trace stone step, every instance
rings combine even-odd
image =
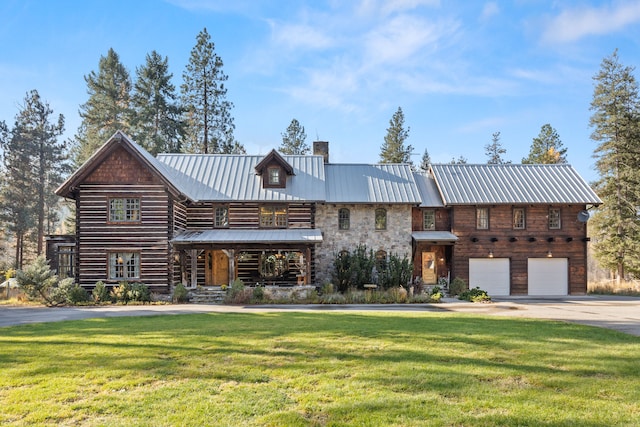
[[[189,291],[189,302],[196,303],[219,304],[223,303],[227,292],[221,289],[223,288],[219,287],[199,287],[196,289]]]

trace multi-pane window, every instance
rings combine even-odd
[[[228,206],[216,206],[214,209],[214,227],[219,228],[224,228],[229,226],[228,215]]]
[[[476,209],[476,228],[479,229],[488,229],[489,227],[489,208],[483,207]]]
[[[350,213],[349,209],[344,208],[340,208],[338,212],[339,229],[342,230],[348,230],[350,227]]]
[[[260,209],[260,226],[267,228],[287,228],[287,210],[285,206],[261,206]]]
[[[59,277],[74,277],[74,246],[58,246],[58,266],[57,273]]]
[[[116,252],[112,253],[109,253],[109,279],[116,280],[121,280],[136,279],[140,278],[140,257],[139,253],[133,252]]]
[[[140,221],[140,198],[111,198],[109,201],[109,222],[136,222]]]
[[[548,218],[548,228],[551,229],[561,229],[561,212],[559,208],[551,208],[549,209]]]
[[[513,211],[513,229],[525,229],[526,227],[525,216],[525,209],[523,208],[514,208]]]
[[[269,168],[268,169],[268,175],[269,185],[276,186],[276,185],[280,185],[281,181],[280,180],[280,168],[276,167],[271,167]]]
[[[375,229],[378,230],[386,230],[387,228],[387,213],[386,209],[382,208],[379,208],[375,210]]]
[[[433,210],[427,210],[423,211],[423,230],[435,230],[435,211]]]

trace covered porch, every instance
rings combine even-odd
[[[412,234],[413,246],[414,276],[420,277],[425,285],[434,285],[438,284],[440,279],[445,279],[449,284],[451,272],[451,262],[453,254],[453,245],[457,242],[458,237],[452,233],[447,231],[414,231]]]
[[[312,284],[314,280],[313,262],[316,244],[322,242],[321,230],[312,229],[242,230],[215,229],[200,231],[184,231],[173,239],[174,267],[174,282],[179,282],[190,289],[199,286],[218,286],[228,284],[239,278],[247,285],[291,286]]]

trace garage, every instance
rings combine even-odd
[[[528,294],[534,296],[561,296],[568,295],[568,258],[528,258]]]
[[[472,288],[478,287],[483,290],[487,291],[490,296],[506,296],[510,295],[510,260],[507,258],[471,258],[469,261],[469,287]]]

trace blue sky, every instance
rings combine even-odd
[[[418,163],[426,147],[434,162],[447,162],[462,155],[471,163],[486,163],[484,147],[499,130],[507,159],[517,162],[527,155],[533,138],[547,122],[555,128],[568,152],[568,159],[587,180],[597,179],[592,156],[595,143],[590,140],[589,111],[595,76],[603,59],[618,48],[622,64],[637,67],[640,60],[640,1],[560,1],[520,0],[508,1],[430,0],[277,1],[263,0],[126,0],[94,1],[0,0],[0,119],[11,126],[27,91],[37,89],[57,114],[65,114],[68,138],[75,133],[80,123],[78,108],[87,98],[84,76],[98,69],[98,59],[113,47],[134,79],[136,68],[144,64],[146,54],[154,50],[167,58],[177,88],[199,31],[206,27],[224,63],[224,70],[228,77],[228,99],[233,102],[237,139],[252,153],[265,153],[281,144],[281,135],[294,117],[305,127],[309,143],[316,139],[330,141],[330,155],[333,162],[377,162],[389,120],[398,107],[402,107],[415,153],[413,160]]]

